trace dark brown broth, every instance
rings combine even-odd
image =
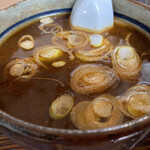
[[[58,83],[53,81],[35,80],[29,80],[17,81],[9,88],[8,88],[10,80],[3,82],[4,77],[3,76],[3,70],[5,65],[9,62],[15,58],[23,58],[28,57],[33,55],[33,51],[25,51],[18,47],[18,41],[20,37],[26,34],[29,34],[33,36],[35,40],[35,48],[45,45],[49,45],[53,43],[51,43],[51,34],[43,34],[38,27],[40,22],[36,22],[32,24],[25,27],[21,30],[11,36],[0,48],[0,104],[0,108],[15,117],[35,124],[51,127],[60,128],[74,129],[75,128],[70,119],[69,115],[63,119],[56,121],[50,119],[48,112],[51,102],[57,97],[65,93],[72,93],[75,97],[75,103],[87,100],[91,100],[98,95],[81,95],[76,93],[71,89],[69,84],[70,74],[77,66],[84,63],[76,59],[76,60],[70,62],[66,56],[62,57],[67,63],[66,67],[59,68],[52,68],[52,66],[50,71],[46,71],[40,68],[34,77],[47,77],[54,78],[64,83],[65,87],[63,87]],[[116,47],[120,42],[123,43],[125,42],[125,38],[129,32],[134,33],[131,37],[130,43],[138,50],[139,55],[146,51],[150,50],[150,41],[143,33],[132,27],[127,25],[123,25],[116,22],[113,29],[102,34],[107,37]],[[132,84],[127,83],[122,81],[117,88],[115,87],[111,90],[110,90],[105,93],[110,93],[114,95],[119,95],[125,92]],[[64,30],[70,30],[69,21],[69,15],[65,15],[61,16],[55,16],[54,22],[62,26]],[[144,80],[141,82],[145,82]]]

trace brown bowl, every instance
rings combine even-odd
[[[139,142],[145,138],[148,134],[150,130],[150,115],[145,116],[141,118],[125,123],[121,125],[102,129],[96,130],[76,130],[58,129],[40,126],[32,124],[16,118],[0,110],[0,122],[1,130],[11,139],[15,142],[23,147],[28,149],[59,150],[101,150],[99,149],[108,150],[130,149],[133,147]],[[24,1],[4,10],[0,11],[0,19],[1,24],[0,29],[0,43],[6,38],[9,32],[15,32],[20,25],[27,23],[25,18],[29,17],[28,20],[33,20],[41,15],[49,12],[45,11],[51,11],[48,13],[56,13],[69,11],[73,4],[74,0],[39,0],[24,0]],[[131,0],[122,0],[124,1],[117,0],[113,0],[115,14],[119,17],[139,26],[146,34],[150,33],[150,7],[135,1]]]

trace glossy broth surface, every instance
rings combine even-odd
[[[73,94],[75,98],[75,104],[82,101],[95,99],[94,98],[100,94],[93,94],[83,95],[75,93],[70,87],[70,74],[75,68],[81,64],[85,63],[77,59],[73,61],[69,61],[67,55],[63,56],[62,60],[66,61],[67,63],[64,67],[58,68],[51,67],[49,71],[45,70],[40,67],[34,77],[47,78],[51,78],[56,79],[62,82],[65,86],[63,87],[58,83],[54,81],[38,80],[20,80],[13,82],[10,87],[10,80],[5,80],[3,72],[4,68],[8,62],[16,58],[25,58],[33,55],[33,51],[38,47],[52,44],[51,40],[52,34],[44,34],[38,27],[40,23],[37,21],[12,34],[1,46],[0,49],[0,109],[15,117],[31,123],[49,127],[62,128],[73,129],[75,128],[70,119],[70,115],[60,120],[52,120],[49,116],[48,112],[51,102],[59,96],[66,93]],[[108,38],[109,41],[115,46],[125,42],[125,38],[129,33],[133,33],[130,39],[130,44],[135,48],[140,56],[146,51],[150,50],[150,42],[149,38],[140,31],[124,22],[115,20],[114,28],[106,32],[102,33],[103,36]],[[35,41],[35,45],[34,49],[30,51],[26,51],[18,47],[18,41],[20,37],[27,34],[32,35]],[[109,90],[105,92],[117,96],[124,93],[128,88],[135,85],[127,82],[121,81],[118,86],[115,86]],[[69,13],[64,15],[56,16],[53,19],[55,23],[62,26],[63,30],[71,30],[69,23]],[[143,68],[139,82],[145,82],[150,83],[150,78],[148,78],[149,73],[150,73],[147,69]],[[147,55],[141,59],[143,59],[143,64],[149,64],[149,55]],[[99,64],[104,62],[96,62]],[[111,62],[109,65],[111,68]],[[124,119],[128,121],[128,118]]]

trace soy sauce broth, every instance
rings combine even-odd
[[[18,31],[12,35],[1,45],[0,50],[0,109],[15,117],[34,124],[50,127],[59,128],[73,129],[75,128],[72,123],[69,115],[63,119],[59,120],[52,120],[49,116],[48,112],[51,102],[59,96],[66,93],[70,93],[74,95],[75,99],[75,104],[82,101],[91,100],[100,94],[81,95],[76,93],[70,88],[70,84],[69,82],[70,78],[70,74],[75,68],[81,64],[85,63],[76,59],[73,61],[69,61],[67,56],[65,54],[63,58],[68,64],[61,68],[57,68],[51,67],[50,71],[47,71],[40,67],[34,77],[52,78],[56,79],[62,82],[66,87],[62,87],[59,83],[53,81],[35,80],[21,80],[15,81],[10,88],[10,80],[5,80],[3,73],[4,68],[7,63],[16,58],[25,58],[33,55],[33,51],[38,47],[52,44],[51,40],[52,34],[44,34],[39,30],[38,26],[40,25],[39,21],[35,21],[35,22],[29,25]],[[140,57],[143,52],[150,50],[150,41],[148,37],[143,33],[135,28],[121,21],[122,22],[115,20],[114,28],[101,34],[109,39],[113,44],[115,46],[125,42],[125,38],[128,33],[133,33],[130,40],[130,44],[137,49]],[[18,47],[18,41],[20,37],[27,34],[32,35],[35,41],[35,45],[34,49],[30,51],[26,51]],[[121,94],[125,92],[128,88],[134,85],[134,84],[129,83],[123,81],[118,85],[119,86],[105,92],[116,96]],[[54,23],[62,26],[64,30],[71,30],[69,23],[69,14],[62,15],[53,17]],[[148,54],[142,60],[148,62],[150,61]],[[150,80],[146,80],[143,78],[139,82],[145,82],[150,83]],[[142,73],[144,76],[146,72],[143,71]],[[127,117],[125,120],[129,120]]]

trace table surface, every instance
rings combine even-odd
[[[4,135],[1,133],[0,134],[0,150],[23,150],[22,148],[14,143],[10,140]],[[137,147],[132,150],[150,150],[150,138],[148,138],[144,140],[143,143],[142,143]],[[22,1],[20,0],[0,0],[0,9],[1,9],[5,8],[17,2]],[[150,5],[150,0],[138,0],[136,1],[140,1],[146,4]]]

